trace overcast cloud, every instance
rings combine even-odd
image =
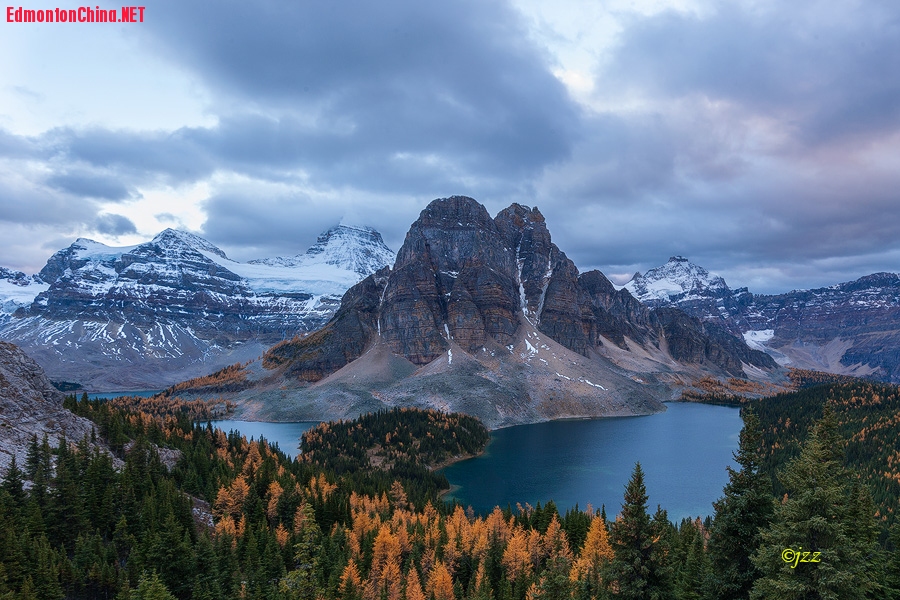
[[[0,265],[35,272],[53,251],[82,235],[121,246],[148,239],[167,225],[193,229],[238,259],[301,253],[322,230],[340,221],[376,226],[395,250],[420,210],[435,197],[470,194],[496,212],[514,201],[540,206],[556,243],[583,269],[598,268],[621,281],[678,253],[725,276],[730,285],[764,293],[833,284],[877,271],[900,271],[900,5],[873,0],[790,3],[735,1],[610,2],[608,9],[577,0],[539,8],[526,0],[515,3],[478,0],[432,3],[403,0],[294,3],[271,1],[206,4],[160,1],[147,8],[143,24],[4,24],[0,49],[25,57],[0,68],[0,230]],[[84,60],[79,36],[97,59]]]

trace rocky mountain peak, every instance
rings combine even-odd
[[[711,273],[704,268],[691,262],[683,256],[671,256],[666,264],[649,270],[644,274],[637,273],[625,287],[638,299],[647,303],[664,303],[723,296],[731,293],[722,277]]]
[[[638,341],[659,339],[658,327],[668,328],[675,338],[693,327],[698,344],[686,358],[697,363],[709,359],[702,342],[707,339],[698,322],[678,321],[676,327],[655,319],[626,291],[617,291],[601,272],[580,275],[573,262],[553,244],[542,214],[537,209],[514,203],[491,219],[485,208],[471,197],[455,196],[432,201],[410,227],[392,272],[383,277],[366,279],[346,293],[339,311],[327,326],[309,338],[271,350],[266,359],[271,366],[292,363],[291,372],[313,382],[357,358],[374,340],[386,344],[390,351],[417,365],[426,365],[456,346],[473,355],[488,348],[510,347],[522,327],[545,334],[567,349],[587,357],[596,352],[604,337],[625,348],[625,336]],[[740,372],[740,360],[734,359],[722,364],[732,372]],[[763,355],[756,358],[769,367],[772,363]]]
[[[393,264],[396,254],[386,246],[380,233],[372,227],[340,224],[329,229],[318,236],[316,243],[304,253],[289,257],[281,257],[253,260],[248,263],[283,267],[312,269],[329,266],[355,274],[357,281],[382,268]]]
[[[303,257],[306,263],[319,262],[340,267],[357,273],[361,279],[386,265],[392,265],[396,254],[387,247],[378,231],[371,227],[340,224],[319,235],[316,243],[307,250]]]
[[[150,244],[155,244],[171,250],[182,250],[186,249],[204,252],[209,252],[223,258],[227,259],[225,252],[205,239],[195,234],[182,230],[167,228],[158,234],[151,240]]]
[[[313,248],[294,259],[281,259],[242,263],[229,259],[221,249],[194,233],[166,228],[149,241],[133,246],[113,247],[82,237],[52,256],[33,283],[24,286],[16,273],[0,279],[0,338],[23,345],[57,379],[82,383],[94,389],[119,390],[157,388],[256,356],[271,343],[315,329],[325,323],[339,306],[341,296],[350,286],[394,261],[394,256],[374,229],[343,225],[324,233]]]

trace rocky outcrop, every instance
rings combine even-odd
[[[537,209],[514,204],[491,219],[485,208],[472,198],[458,196],[433,201],[412,224],[393,269],[368,278],[347,292],[337,314],[324,328],[306,338],[280,344],[267,352],[265,365],[272,367],[287,366],[287,372],[305,381],[317,381],[354,360],[376,340],[415,365],[427,365],[456,346],[473,355],[488,345],[506,347],[515,343],[517,330],[526,325],[582,356],[593,357],[605,339],[627,350],[627,339],[639,345],[665,346],[676,361],[714,366],[731,375],[740,375],[743,362],[770,369],[776,366],[770,357],[746,347],[743,341],[718,330],[710,333],[701,322],[677,310],[665,309],[655,314],[623,290],[618,290],[598,271],[580,274],[572,261],[552,242],[543,216]]]
[[[57,447],[60,437],[75,442],[90,434],[93,425],[90,421],[77,416],[62,406],[63,395],[53,387],[40,366],[15,345],[0,341],[0,474],[5,473],[14,455],[20,468],[25,464],[27,447],[33,435],[41,440],[46,433],[50,445]]]

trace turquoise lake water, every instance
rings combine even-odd
[[[265,437],[268,442],[278,444],[279,448],[289,456],[294,457],[299,453],[298,447],[300,435],[318,423],[316,422],[299,422],[281,423],[223,420],[211,422],[213,426],[221,429],[227,433],[231,430],[237,430],[247,437],[247,439]]]
[[[648,416],[551,422],[513,427],[492,432],[492,439],[484,455],[449,466],[443,471],[455,489],[450,496],[480,512],[490,511],[494,506],[544,503],[552,498],[561,513],[577,504],[583,509],[590,502],[598,511],[603,503],[610,519],[621,509],[625,487],[636,462],[640,460],[649,497],[648,510],[654,512],[658,503],[668,511],[669,518],[677,522],[683,517],[713,514],[712,502],[722,496],[722,490],[728,479],[726,466],[736,467],[731,453],[736,450],[742,422],[737,408],[685,403],[668,403],[666,412]]]
[[[447,498],[454,497],[479,512],[489,512],[495,505],[536,504],[552,499],[563,513],[577,504],[584,509],[589,502],[598,510],[604,503],[610,519],[620,510],[625,488],[636,461],[641,461],[649,497],[648,507],[651,514],[660,503],[674,522],[686,517],[712,515],[712,502],[720,497],[728,480],[726,466],[736,467],[731,453],[736,450],[742,422],[737,408],[687,403],[669,403],[667,412],[641,417],[559,421],[513,427],[492,432],[492,439],[484,455],[449,466],[443,471],[455,489]],[[249,438],[264,436],[292,456],[296,456],[300,435],[316,423],[275,423],[236,421],[215,421],[214,425],[225,430],[236,429]]]
[[[94,393],[87,393],[90,400],[98,399],[105,400],[122,396],[141,397],[150,397],[162,391],[163,390],[139,390],[137,391],[100,392]],[[83,393],[77,393],[77,397],[80,399]]]

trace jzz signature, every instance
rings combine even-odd
[[[798,563],[816,563],[820,562],[820,552],[813,552],[805,551],[801,552],[802,546],[796,551],[790,548],[785,549],[781,554],[782,560],[787,563],[791,563],[791,569],[796,568]]]

